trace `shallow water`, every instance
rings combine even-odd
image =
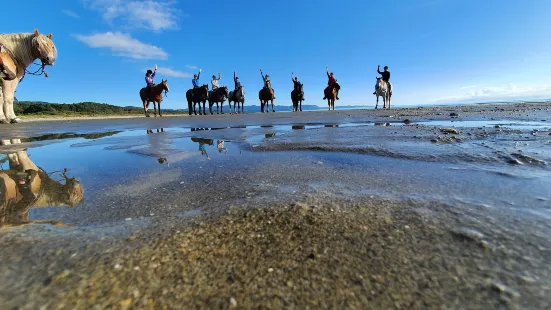
[[[49,202],[41,206],[33,202],[9,211],[19,216],[8,215],[4,224],[15,225],[31,221],[53,221],[83,227],[136,219],[181,214],[213,205],[218,196],[228,204],[237,203],[242,197],[227,196],[226,191],[250,190],[253,183],[268,200],[277,201],[279,192],[292,196],[327,192],[345,197],[368,195],[400,201],[408,200],[433,201],[461,208],[476,208],[484,206],[538,221],[550,218],[551,178],[548,170],[531,167],[512,167],[505,165],[478,163],[456,164],[416,161],[378,156],[333,152],[292,151],[264,152],[254,151],[257,145],[278,142],[278,138],[293,132],[296,139],[307,139],[312,135],[326,134],[338,130],[362,130],[368,123],[248,126],[239,128],[170,128],[143,130],[116,130],[105,133],[52,135],[23,139],[21,144],[31,161],[47,173],[58,172],[47,177],[58,184],[45,192],[34,194],[51,196]],[[68,177],[78,179],[84,194],[80,198],[79,189],[63,187],[65,183],[62,173],[66,169]],[[192,201],[180,196],[182,192],[204,190],[205,201]],[[5,158],[2,169],[9,170],[9,160]],[[2,151],[13,157],[16,152]],[[42,145],[50,139],[56,143]]]

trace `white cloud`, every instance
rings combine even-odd
[[[187,68],[191,70],[195,70],[199,68],[196,66],[190,65],[186,65],[186,69]]]
[[[141,42],[131,37],[130,35],[118,32],[108,32],[89,35],[74,35],[75,38],[93,48],[103,48],[110,49],[114,55],[124,57],[135,59],[155,59],[164,60],[168,59],[168,54],[161,48]]]
[[[464,102],[482,102],[508,100],[522,100],[545,99],[551,98],[551,85],[536,85],[534,84],[526,86],[521,86],[510,83],[510,84],[502,86],[486,87],[468,87],[473,90],[466,93],[439,98],[435,102],[457,103]]]
[[[77,18],[76,19],[80,18],[80,16],[74,12],[70,10],[62,10],[63,13],[73,18]]]
[[[474,85],[470,85],[468,86],[464,86],[460,87],[461,90],[468,89],[476,88],[478,86]]]
[[[170,68],[164,67],[159,67],[157,71],[160,75],[171,77],[182,78],[188,78],[193,77],[193,75],[189,73],[181,71],[174,70]]]
[[[126,27],[147,29],[157,32],[164,30],[174,29],[178,29],[178,17],[181,11],[175,8],[176,1],[167,0],[163,1],[145,0],[132,0],[128,1],[122,0],[85,0],[89,7],[100,12],[105,20],[110,23],[114,23],[118,21],[123,23]]]

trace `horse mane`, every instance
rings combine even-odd
[[[28,67],[36,58],[32,44],[34,36],[35,37],[33,33],[20,33],[18,34],[0,34],[0,44],[10,51],[7,53],[9,54],[13,53],[16,59],[13,59],[18,67],[23,66]],[[39,35],[37,40],[43,40],[42,37],[46,38],[44,35]],[[17,74],[19,78],[23,75],[23,70]]]

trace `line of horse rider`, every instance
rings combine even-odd
[[[206,103],[208,100],[210,114],[213,114],[212,106],[216,103],[218,114],[220,108],[223,115],[223,102],[228,99],[230,113],[243,113],[244,109],[245,93],[244,88],[234,70],[234,90],[230,92],[226,86],[220,87],[221,74],[212,76],[211,85],[211,91],[208,84],[200,84],[200,80],[202,69],[199,69],[199,72],[193,76],[192,83],[193,88],[189,89],[186,93],[186,98],[188,102],[188,109],[189,115],[193,114],[197,115],[196,105],[199,104],[199,114],[206,115]],[[156,85],[154,81],[158,68],[156,65],[154,70],[148,69],[145,76],[146,86],[139,92],[144,105],[144,113],[149,117],[147,110],[150,102],[154,102],[154,111],[156,117],[157,111],[155,103],[159,103],[159,114],[162,116],[160,109],[160,101],[162,101],[162,92],[168,92],[168,85],[166,80],[162,80],[161,84]],[[390,107],[390,97],[392,93],[392,85],[390,82],[390,72],[387,65],[382,72],[379,65],[377,71],[380,76],[376,78],[377,80],[373,94],[377,96],[377,109],[379,96],[383,97],[384,104],[383,108]],[[261,76],[264,84],[263,88],[259,92],[259,98],[261,105],[261,113],[270,112],[269,105],[271,102],[271,111],[275,112],[274,104],[275,96],[275,92],[271,85],[270,75],[266,74],[260,69]],[[328,79],[328,85],[324,91],[324,96],[323,100],[328,100],[329,110],[334,110],[334,102],[339,99],[338,95],[341,87],[335,77],[333,72],[329,72],[328,67],[326,67],[326,72]],[[303,84],[299,81],[298,77],[291,73],[291,78],[294,86],[291,95],[293,106],[293,112],[298,111],[302,111],[302,103],[305,99],[303,89]],[[204,106],[201,112],[201,102]],[[232,111],[232,102],[234,103]]]

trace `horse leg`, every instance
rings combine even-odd
[[[300,107],[300,112],[302,112],[302,100],[299,101]]]
[[[161,101],[159,101],[158,104],[159,117],[162,117],[161,106]]]
[[[0,78],[0,124],[6,124],[8,123],[4,112],[5,106],[3,92],[3,82],[4,80]]]
[[[147,113],[146,102],[145,100],[142,100],[144,112],[145,117],[148,117]]]
[[[14,112],[14,106],[13,108],[14,100],[14,96],[16,88],[19,83],[19,79],[16,78],[10,81],[3,80],[1,90],[3,93],[3,100],[4,114],[6,121],[10,121],[12,123],[20,123],[21,119],[16,116]],[[2,120],[0,116],[0,122]]]
[[[213,115],[213,111],[212,106],[213,108],[213,103],[209,102],[209,111],[211,115]]]
[[[376,94],[376,104],[375,109],[379,109],[378,108],[379,95],[377,92]]]
[[[223,105],[224,101],[222,101],[221,103],[220,101],[220,106],[221,114],[224,114],[223,109]]]
[[[272,112],[275,112],[274,103],[274,99],[272,99],[271,102],[272,108]]]
[[[260,100],[261,106],[261,112],[264,113],[264,101],[262,100]]]
[[[388,100],[388,109],[390,109],[390,105],[392,93],[389,93]]]
[[[203,115],[206,115],[206,103],[207,102],[203,101]]]

